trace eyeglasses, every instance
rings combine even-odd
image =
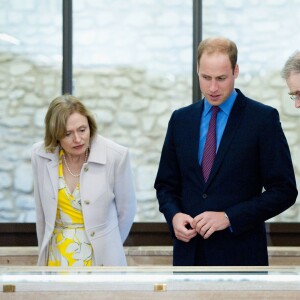
[[[300,100],[300,92],[296,92],[295,94],[290,94],[290,99],[294,101],[299,100]]]

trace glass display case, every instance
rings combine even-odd
[[[212,299],[222,296],[222,299],[244,298],[256,299],[270,296],[274,299],[300,299],[300,267],[206,267],[147,267],[143,266],[135,267],[100,267],[78,268],[38,267],[0,267],[0,278],[1,286],[0,299],[32,299],[33,295],[39,295],[46,299],[59,296],[63,299],[120,299],[149,299],[173,299],[177,296],[201,296]]]

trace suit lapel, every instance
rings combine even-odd
[[[193,161],[189,162],[197,169],[195,173],[197,174],[199,178],[197,178],[203,182],[204,182],[204,180],[202,174],[201,167],[199,164],[198,153],[199,149],[200,127],[200,123],[202,115],[204,103],[203,100],[202,100],[197,103],[195,107],[196,109],[192,110],[192,112],[189,117],[191,124],[190,126],[187,126],[186,134],[187,138],[187,142],[190,146],[191,155],[187,155],[186,157],[191,159]]]
[[[232,140],[233,139],[240,124],[246,104],[244,95],[238,91],[239,93],[233,106],[226,125],[221,141],[219,147],[214,163],[211,173],[207,182],[207,185],[212,181],[220,166],[227,152]]]

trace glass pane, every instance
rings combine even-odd
[[[286,60],[300,45],[299,29],[300,25],[299,13],[300,7],[299,1],[293,0],[287,2],[283,1],[229,1],[223,0],[217,1],[205,0],[203,4],[203,38],[214,36],[226,36],[236,42],[239,50],[239,56],[238,60],[240,73],[235,86],[241,89],[247,96],[277,108],[291,151],[298,184],[300,183],[300,159],[299,110],[294,109],[294,104],[289,100],[287,88],[284,81],[280,76],[280,72]],[[300,222],[299,202],[291,208],[270,221],[285,222]]]
[[[166,132],[167,124],[173,110],[192,103],[192,1],[175,1],[171,0],[159,1],[152,0],[142,1],[130,0],[126,1],[118,0],[111,1],[98,0],[74,1],[73,5],[74,15],[74,94],[80,98],[95,114],[98,122],[100,134],[130,148],[138,202],[138,212],[136,216],[136,221],[164,221],[163,215],[159,212],[155,192],[153,186],[158,166],[162,145]]]
[[[108,267],[96,268],[61,268],[19,267],[0,267],[0,283],[3,287],[3,291],[13,292],[22,299],[32,299],[30,292],[42,292],[44,295],[51,292],[51,296],[61,296],[67,292],[72,292],[89,299],[119,299],[122,291],[122,299],[136,299],[140,298],[151,299],[180,299],[185,291],[193,299],[217,299],[217,295],[222,299],[271,299],[273,295],[274,299],[298,299],[299,295],[300,271],[299,267],[232,267],[228,268],[224,267],[205,268],[201,267],[152,267],[112,268]],[[163,292],[167,292],[158,297],[156,292]]]
[[[44,127],[43,119],[50,100],[61,92],[62,13],[62,1],[58,0],[53,1],[41,0],[24,1],[20,0],[0,0],[0,101],[1,105],[0,116],[0,134],[1,138],[0,149],[0,199],[1,203],[0,222],[35,222],[35,210],[33,196],[33,187],[30,157],[30,150],[33,143],[43,139]]]

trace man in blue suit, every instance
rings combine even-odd
[[[268,266],[268,259],[265,221],[284,211],[296,202],[297,193],[294,172],[288,145],[280,123],[279,115],[276,109],[248,98],[239,90],[233,87],[239,72],[237,61],[237,48],[235,43],[225,38],[213,38],[204,40],[199,44],[197,66],[200,88],[204,98],[199,102],[177,110],[172,114],[168,127],[155,184],[160,211],[164,214],[174,240],[173,251],[173,265],[180,266]],[[210,173],[206,175],[202,165],[213,107],[219,107],[216,119],[216,145],[215,156]]]

